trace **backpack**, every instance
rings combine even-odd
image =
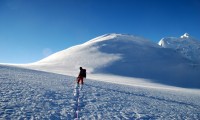
[[[86,77],[86,69],[82,69],[81,74],[85,79]]]

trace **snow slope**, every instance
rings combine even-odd
[[[87,69],[87,72],[93,74],[109,74],[128,77],[141,78],[147,79],[152,82],[181,87],[200,88],[200,66],[196,65],[189,60],[184,57],[179,53],[175,50],[170,48],[163,48],[157,44],[143,38],[131,35],[119,34],[106,34],[93,39],[87,42],[80,45],[75,46],[56,53],[52,55],[37,62],[26,65],[22,65],[25,67],[52,72],[70,75],[71,76],[77,76],[77,70],[81,66]]]
[[[30,119],[39,120],[43,119],[58,120],[62,119],[66,120],[77,119],[85,119],[100,120],[104,119],[108,120],[119,119],[180,119],[191,119],[196,120],[200,118],[200,91],[187,89],[176,88],[170,89],[172,88],[165,89],[123,85],[109,83],[91,80],[86,80],[84,86],[76,86],[73,77],[50,73],[7,66],[0,65],[0,119],[13,120]]]

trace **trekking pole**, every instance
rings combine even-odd
[[[79,83],[78,82],[78,77],[74,80],[75,84]]]

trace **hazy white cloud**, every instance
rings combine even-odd
[[[46,57],[52,54],[52,50],[49,48],[44,48],[42,52],[44,57]]]

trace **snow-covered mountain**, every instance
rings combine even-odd
[[[154,82],[176,86],[187,87],[200,87],[200,76],[199,74],[200,70],[199,66],[193,64],[174,49],[162,47],[155,43],[149,40],[139,37],[131,35],[119,34],[106,34],[93,39],[87,42],[80,45],[75,46],[56,53],[46,58],[34,63],[25,65],[31,68],[53,72],[71,75],[73,76],[77,75],[77,72],[80,66],[86,68],[88,73],[97,74],[101,73],[118,75],[122,76],[131,77],[144,78],[149,79]],[[188,40],[187,36],[180,39],[182,40]]]
[[[189,119],[198,120],[200,117],[200,89],[179,88],[181,87],[200,88],[199,75],[200,71],[198,65],[193,66],[193,61],[189,60],[185,57],[183,57],[182,53],[170,48],[166,48],[162,47],[157,44],[143,38],[130,35],[114,34],[107,34],[91,40],[83,44],[72,47],[54,54],[40,61],[30,64],[13,66],[7,65],[0,65],[0,120],[40,119],[58,120],[62,119],[71,120],[85,119],[100,120],[104,119],[108,120],[119,119],[141,120],[146,119],[164,119],[168,120],[175,119]],[[88,77],[92,76],[96,79],[85,79],[84,85],[76,85],[76,77],[51,73],[53,72],[72,75],[76,76],[80,66],[84,66],[90,73]],[[40,71],[27,69],[28,67],[50,72],[44,72]]]
[[[192,37],[187,33],[186,33],[179,38],[171,37],[164,38],[160,40],[158,44],[163,47],[166,48],[170,48],[175,50],[181,54],[186,58],[196,63],[200,63],[200,41],[197,40]]]

